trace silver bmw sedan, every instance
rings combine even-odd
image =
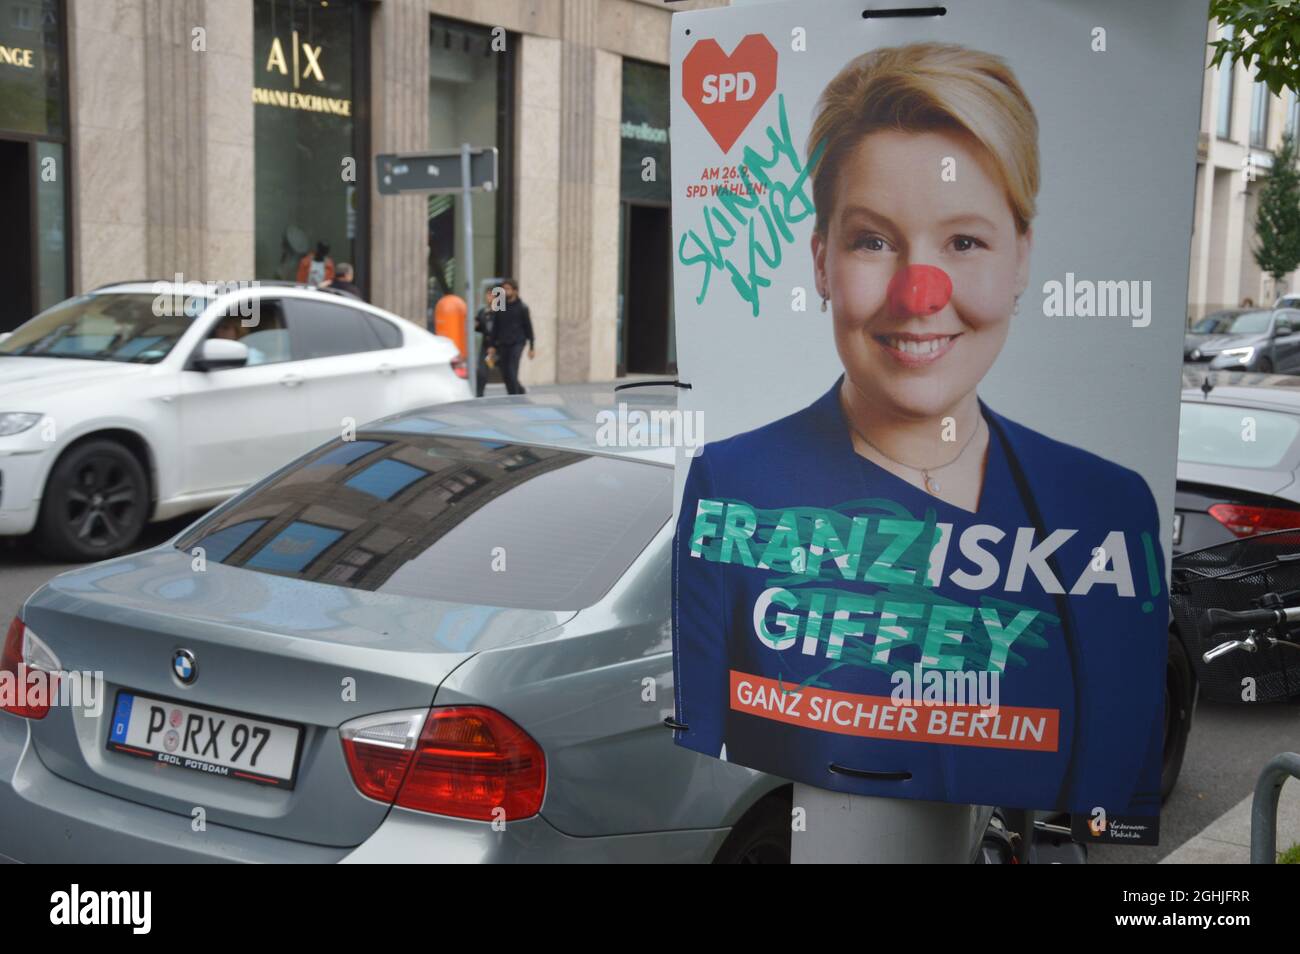
[[[0,680],[0,855],[23,861],[501,862],[506,861],[784,861],[790,856],[790,785],[779,779],[677,748],[663,721],[674,712],[670,617],[673,450],[633,438],[609,440],[612,409],[628,418],[673,409],[673,398],[626,391],[628,397],[560,393],[444,405],[382,420],[309,453],[215,510],[164,545],[60,575],[31,596],[7,630]]]

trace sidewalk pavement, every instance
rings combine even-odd
[[[1160,864],[1248,864],[1250,859],[1251,813],[1252,796],[1247,796],[1192,838],[1185,842],[1162,860]],[[1300,840],[1300,780],[1292,779],[1283,786],[1279,800],[1277,822],[1277,849],[1282,852]]]
[[[642,381],[669,381],[675,379],[676,374],[630,374],[610,381],[605,381],[563,384],[525,385],[529,392],[545,393],[560,390],[570,390],[600,392],[607,391],[620,384]],[[504,384],[489,383],[485,391],[485,397],[505,396],[507,392]]]

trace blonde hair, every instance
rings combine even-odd
[[[1034,111],[1009,66],[998,56],[952,44],[924,43],[873,50],[854,58],[830,81],[819,99],[807,146],[810,163],[818,148],[823,149],[812,173],[817,233],[826,234],[839,169],[845,156],[869,133],[884,129],[914,132],[953,128],[968,134],[984,147],[1000,173],[1019,232],[1024,234],[1034,216],[1039,180],[1038,124]]]

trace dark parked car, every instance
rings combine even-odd
[[[1184,360],[1193,363],[1207,363],[1211,369],[1254,371],[1262,373],[1300,373],[1300,309],[1277,309],[1229,310],[1213,313],[1192,326],[1185,336]]]
[[[1300,526],[1300,483],[1296,482],[1300,464],[1300,377],[1292,383],[1287,379],[1250,373],[1213,373],[1206,375],[1189,369],[1185,373],[1180,420],[1176,504],[1173,528],[1173,551],[1177,554],[1265,531]]]

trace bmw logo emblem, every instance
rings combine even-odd
[[[193,683],[197,676],[197,665],[193,653],[186,649],[176,650],[173,656],[172,663],[173,672],[180,682],[187,685]]]

